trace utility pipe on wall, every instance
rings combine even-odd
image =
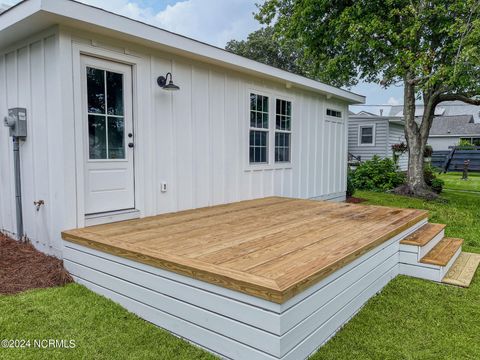
[[[18,240],[22,240],[24,236],[22,203],[21,180],[20,149],[20,140],[25,140],[27,136],[27,110],[24,108],[12,108],[8,110],[8,115],[4,119],[4,125],[9,128],[9,133],[13,140],[14,171],[15,190],[16,208],[17,236]]]
[[[13,137],[13,144],[14,166],[15,192],[16,204],[16,209],[17,231],[17,239],[22,240],[24,235],[23,220],[22,200],[21,181],[20,153],[19,138],[17,137]]]

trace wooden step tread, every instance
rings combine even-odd
[[[469,287],[471,282],[480,263],[480,254],[462,252],[457,259],[445,276],[442,281],[444,283],[464,287]]]
[[[443,224],[427,223],[419,229],[405,238],[400,241],[401,244],[419,246],[424,246],[442,231],[445,227],[447,226]]]
[[[437,245],[420,260],[420,262],[435,265],[442,266],[446,266],[458,250],[463,244],[463,239],[453,238],[449,238],[445,237]]]

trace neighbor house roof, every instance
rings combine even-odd
[[[119,15],[88,5],[69,0],[25,0],[9,9],[0,15],[0,50],[22,39],[54,25],[63,25],[89,31],[94,31],[103,35],[117,37],[151,47],[214,64],[259,77],[283,82],[286,87],[295,87],[312,91],[353,104],[364,103],[366,97],[285,71],[239,56],[217,47],[213,46]]]
[[[464,103],[460,101],[447,101],[439,104],[436,108],[435,112],[435,116],[444,116],[467,115],[473,115],[476,122],[480,122],[480,106]],[[395,105],[390,108],[389,114],[392,116],[403,116],[403,105]],[[418,104],[416,107],[415,116],[422,116],[424,111],[424,105]]]
[[[432,127],[430,132],[430,136],[458,136],[480,136],[480,123],[474,123],[473,115],[457,115],[455,116],[443,116],[434,118]]]

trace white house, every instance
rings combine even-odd
[[[432,147],[434,151],[450,151],[450,147],[458,145],[463,140],[477,146],[480,146],[480,123],[474,123],[474,116],[470,115],[459,115],[451,116],[447,116],[435,117],[432,126],[429,136],[428,142]]]
[[[7,116],[10,109],[21,109],[10,113],[9,124],[15,126],[15,119],[26,122],[26,137],[20,137],[20,189],[16,190],[12,138],[7,127],[0,127],[0,230],[12,235],[23,234],[43,251],[62,257],[61,231],[84,226],[275,195],[302,198],[343,200],[346,191],[347,125],[348,104],[364,103],[362,96],[240,57],[215,47],[87,5],[68,0],[26,0],[0,14],[0,115]],[[16,198],[21,205],[22,227],[16,212]],[[169,82],[179,87],[179,91],[170,91]]]
[[[344,200],[346,196],[348,105],[364,103],[364,97],[228,53],[220,49],[84,4],[66,0],[28,0],[0,14],[0,111],[9,127],[0,128],[0,229],[13,236],[29,238],[37,248],[60,257],[75,281],[116,302],[141,317],[224,358],[239,360],[304,360],[327,341],[391,280],[401,274],[454,284],[448,274],[451,267],[477,268],[461,255],[462,239],[445,238],[445,225],[428,223],[427,211],[305,200],[310,199]],[[363,131],[361,142],[375,143],[376,132]]]
[[[354,114],[349,114],[348,125],[348,152],[356,158],[362,161],[369,160],[375,155],[381,158],[393,158],[392,144],[406,143],[404,131],[405,124],[402,118],[378,115],[364,111]],[[408,153],[405,153],[397,159],[397,164],[401,170],[406,171],[408,167]]]

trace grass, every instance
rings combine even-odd
[[[363,309],[330,341],[311,357],[315,360],[331,359],[480,359],[480,276],[477,272],[470,289],[462,289],[402,276],[396,278],[377,296],[371,299]],[[60,288],[32,291],[13,296],[0,296],[0,339],[74,339],[77,346],[73,349],[0,349],[0,359],[127,359],[213,359],[213,356],[140,319],[112,302],[91,292],[82,286],[73,284]],[[369,204],[425,209],[430,211],[432,222],[447,223],[447,236],[460,237],[466,240],[464,250],[480,252],[480,193],[468,192],[480,187],[480,176],[471,176],[471,182],[459,182],[457,174],[442,175],[446,182],[446,190],[441,201],[430,202],[383,193],[357,192],[355,196],[367,199]]]
[[[473,191],[480,192],[480,173],[470,173],[468,180],[462,180],[462,174],[457,172],[453,172],[451,173],[443,174],[439,177],[445,181],[445,187],[451,190]]]
[[[76,284],[71,284],[63,287],[31,291],[11,296],[0,296],[0,339],[30,339],[33,348],[33,339],[63,339],[75,341],[75,348],[67,349],[40,349],[36,348],[18,349],[0,349],[0,359],[119,359],[166,359],[214,359],[215,357],[162,330],[151,324],[140,319],[113,302],[90,291],[84,287]]]
[[[329,342],[314,355],[313,359],[480,359],[480,271],[478,271],[469,289],[464,289],[443,285],[423,280],[400,276],[389,283],[380,294],[370,300],[364,308]],[[425,209],[431,213],[430,221],[448,224],[446,231],[447,236],[465,238],[463,250],[480,253],[480,193],[470,192],[480,188],[480,175],[471,176],[468,182],[460,180],[461,174],[450,173],[442,176],[447,186],[441,200],[433,202],[388,194],[358,191],[355,196],[367,199],[366,204],[370,204]]]

